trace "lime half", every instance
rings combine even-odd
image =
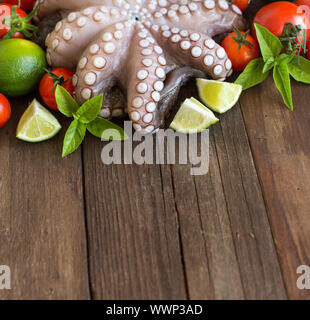
[[[19,122],[17,129],[17,138],[24,141],[31,142],[39,142],[47,140],[53,137],[61,130],[61,126],[56,118],[35,99],[26,110]]]
[[[237,102],[242,92],[242,87],[241,85],[225,82],[203,79],[198,78],[196,81],[201,101],[207,106],[214,111],[218,113],[223,113],[227,111],[233,107]]]
[[[185,100],[181,106],[174,119],[170,126],[170,128],[182,133],[197,133],[202,131],[219,121],[215,116],[212,111],[207,108],[197,100],[195,98],[191,98]]]

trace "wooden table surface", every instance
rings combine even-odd
[[[310,265],[310,87],[293,82],[295,108],[294,113],[285,108],[271,78],[264,83],[244,93],[238,105],[225,115],[220,116],[221,121],[210,129],[210,169],[207,175],[194,177],[189,174],[190,165],[102,165],[100,154],[104,143],[88,135],[81,149],[66,159],[60,158],[64,131],[52,140],[39,144],[29,144],[16,140],[15,133],[18,121],[32,96],[12,100],[13,116],[8,125],[0,130],[0,264],[10,265],[12,276],[12,290],[0,290],[0,299],[306,299],[310,297],[309,291],[296,289],[296,270],[299,265]],[[194,86],[189,86],[185,94],[196,94]],[[64,127],[68,126],[68,120],[60,118]]]

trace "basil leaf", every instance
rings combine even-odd
[[[65,157],[77,150],[78,148],[81,144],[85,136],[86,130],[86,125],[83,124],[76,120],[73,120],[66,133],[64,140],[63,146],[62,157]]]
[[[274,67],[275,61],[273,57],[271,57],[265,62],[262,72],[264,73],[269,71]]]
[[[93,135],[101,139],[106,140],[127,140],[128,138],[127,134],[125,133],[123,129],[111,122],[107,120],[100,117],[97,117],[94,121],[90,122],[87,126],[87,130]]]
[[[262,58],[258,58],[258,59],[253,60],[249,63],[245,69],[239,76],[235,82],[237,84],[238,84],[242,85],[243,89],[244,90],[245,90],[258,84],[264,81],[268,76],[269,72],[267,72],[263,73],[264,63],[263,59]]]
[[[269,58],[275,58],[279,55],[282,50],[282,45],[280,40],[267,29],[265,27],[258,25],[260,24],[255,24],[256,33],[257,37],[260,47],[263,58],[266,63]]]
[[[103,100],[103,95],[99,95],[99,96],[93,98],[85,102],[79,109],[76,114],[77,119],[81,122],[85,124],[87,124],[94,120],[95,120],[101,109]]]
[[[289,55],[284,53],[280,55],[276,58],[276,63],[279,64],[283,62],[286,62],[284,63],[289,64],[293,58],[294,58],[295,54],[291,54]]]
[[[297,81],[302,82],[308,84],[310,84],[310,61],[301,56],[299,57],[295,55],[294,55],[291,61],[288,65],[289,72],[293,78]]]
[[[61,113],[68,117],[72,117],[74,113],[76,113],[79,108],[78,104],[69,93],[66,89],[59,85],[58,84],[55,93],[56,102],[59,110]]]
[[[280,92],[287,107],[291,110],[293,110],[292,92],[291,91],[290,79],[288,67],[286,62],[281,62],[283,63],[277,64],[275,66],[273,72],[274,81],[276,85],[276,86]]]

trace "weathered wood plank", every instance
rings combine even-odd
[[[239,106],[220,118],[221,122],[210,129],[210,172],[205,176],[199,176],[193,177],[189,175],[190,166],[176,166],[172,168],[175,199],[180,221],[180,229],[190,298],[243,299],[284,299],[286,295],[265,207],[248,140]],[[194,89],[185,95],[195,95]]]
[[[103,143],[92,137],[88,137],[84,147],[84,164],[89,246],[91,285],[93,297],[97,299],[186,299],[186,294],[184,276],[179,244],[177,215],[173,204],[166,203],[164,199],[171,190],[167,185],[160,166],[152,165],[148,166],[128,165],[103,165],[100,156]]]
[[[298,290],[296,283],[297,277],[296,270],[299,265],[303,264],[310,265],[310,223],[309,219],[310,207],[310,150],[309,146],[310,136],[310,120],[309,109],[310,91],[308,87],[294,82],[293,87],[295,107],[294,112],[289,111],[284,105],[270,77],[265,83],[246,92],[241,100],[242,109],[255,161],[259,174],[274,236],[289,296],[293,299],[310,299],[307,291]]]
[[[18,121],[30,98],[21,98],[13,101],[13,117],[8,125],[0,129],[0,243],[0,264],[10,265],[12,276],[12,290],[0,290],[0,299],[85,299],[89,297],[86,243],[84,219],[82,177],[80,152],[65,160],[61,160],[62,133],[49,142],[32,145],[19,141],[14,137]]]

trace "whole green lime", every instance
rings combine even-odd
[[[28,94],[33,91],[45,72],[46,62],[45,52],[37,45],[29,40],[19,39],[9,39],[7,40],[0,41],[0,91],[3,95],[14,97]]]

